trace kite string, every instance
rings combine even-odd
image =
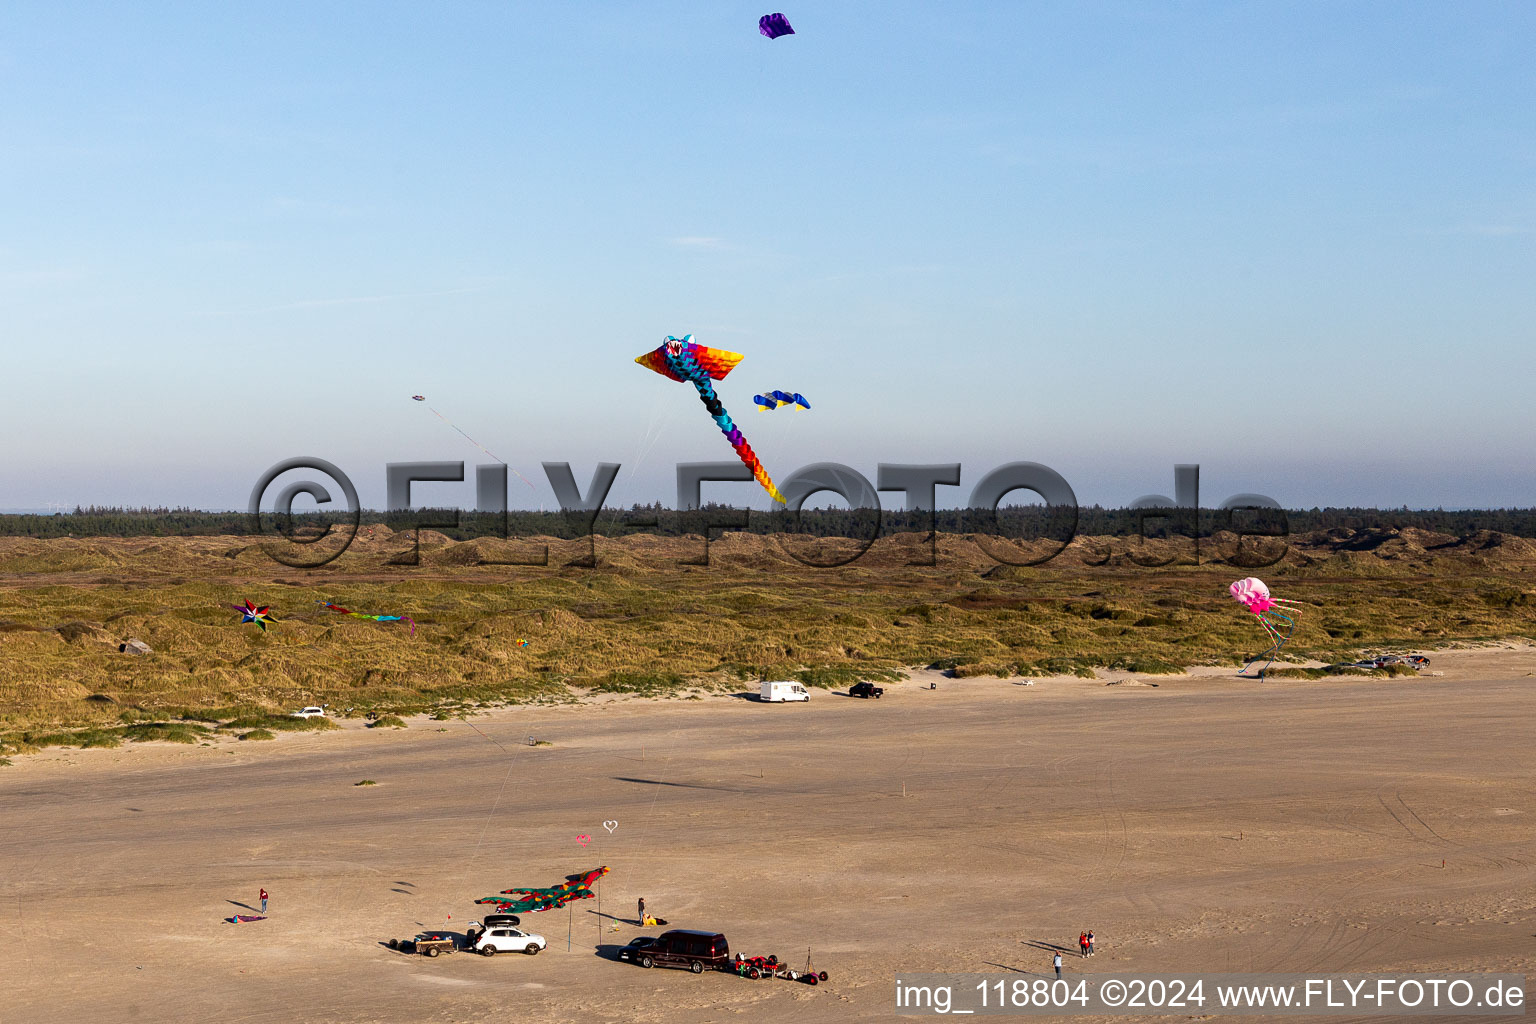
[[[632,500],[635,478],[641,465],[646,463],[651,453],[675,417],[676,404],[664,401],[663,396],[658,395],[652,402],[645,432],[636,443],[636,454],[632,456],[629,470],[619,488],[620,496],[613,499],[611,506],[615,523],[621,520],[625,505]]]
[[[494,816],[509,781],[516,766],[516,762],[511,759],[511,753],[501,744],[480,730],[471,722],[466,719],[466,723],[478,734],[509,756],[509,762],[508,771],[504,777],[495,799],[482,823],[482,828],[475,847],[470,858],[466,859],[465,865],[466,870],[473,863],[483,842],[491,820]]]
[[[652,803],[645,816],[639,829],[639,835],[633,855],[637,857],[648,836],[650,827],[661,791],[665,783],[665,773],[658,773],[659,777],[655,780],[654,793]],[[668,737],[675,736],[677,730],[673,730]]]
[[[458,427],[429,404],[428,409],[441,420],[482,451],[496,461],[509,469],[532,489],[536,489],[532,482],[503,460]]]
[[[497,741],[487,735],[480,730],[471,722],[465,722],[475,731],[489,742],[496,746],[504,753],[510,756],[510,752]]]

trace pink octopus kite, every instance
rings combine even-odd
[[[1265,583],[1257,578],[1250,577],[1235,582],[1228,588],[1232,596],[1255,616],[1272,641],[1272,645],[1249,661],[1239,674],[1243,674],[1259,660],[1267,658],[1265,665],[1258,671],[1257,678],[1261,679],[1297,626],[1302,606],[1299,602],[1273,597]]]

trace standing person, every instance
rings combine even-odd
[[[1056,978],[1060,980],[1063,960],[1059,950],[1054,953],[1053,960],[1053,964]]]
[[[1091,929],[1087,934],[1087,951],[1089,956],[1094,955],[1094,934]]]
[[[638,917],[637,919],[641,926],[644,926],[645,920],[645,901],[642,896],[638,901]]]
[[[1080,932],[1079,942],[1080,950],[1080,955],[1084,957],[1088,956],[1088,941],[1086,932]]]
[[[267,912],[268,894],[266,890],[263,887],[260,891],[261,912],[264,914]]]

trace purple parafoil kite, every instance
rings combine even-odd
[[[773,13],[762,16],[759,21],[760,34],[770,39],[774,39],[784,35],[795,34],[793,29],[783,13]]]

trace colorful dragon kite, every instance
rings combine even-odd
[[[785,504],[786,500],[776,487],[716,394],[710,380],[722,380],[743,358],[741,354],[708,348],[694,343],[692,334],[680,338],[669,336],[661,346],[636,358],[635,362],[675,381],[693,383],[703,403],[744,464],[752,471],[754,477],[776,502]]]
[[[568,876],[566,882],[560,885],[546,888],[527,888],[503,890],[502,894],[476,900],[475,904],[496,904],[499,912],[519,914],[557,909],[574,900],[596,898],[591,886],[610,869],[604,866],[581,874]]]
[[[382,622],[404,622],[408,624],[411,636],[414,637],[415,625],[414,620],[408,616],[398,615],[368,614],[351,611],[334,603],[326,602],[317,602],[323,609],[336,612],[344,615]]]

